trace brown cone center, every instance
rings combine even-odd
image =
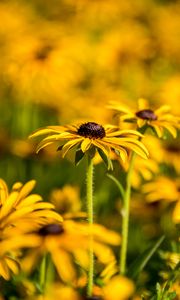
[[[104,138],[106,134],[105,131],[105,130],[102,125],[100,125],[94,122],[88,122],[83,124],[79,127],[79,128],[77,132],[79,135],[87,138],[94,139],[100,139]]]
[[[157,117],[153,111],[154,110],[148,109],[143,109],[145,110],[141,110],[136,113],[136,116],[142,119],[147,120],[157,120]]]
[[[63,233],[64,233],[64,229],[62,225],[60,224],[50,224],[46,225],[39,229],[38,233],[40,233],[38,234],[42,236],[53,235],[59,235]]]

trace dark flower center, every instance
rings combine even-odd
[[[53,49],[53,47],[49,45],[46,45],[44,46],[40,49],[38,49],[35,55],[35,58],[40,61],[45,61],[48,57],[50,53]]]
[[[94,122],[87,122],[89,123],[85,123],[80,126],[77,132],[81,136],[92,139],[100,139],[104,138],[106,134],[105,133],[105,129],[100,125]]]
[[[171,144],[173,145],[168,145],[166,146],[166,150],[173,153],[179,153],[180,152],[180,148],[179,145]]]
[[[39,235],[43,236],[52,235],[59,235],[63,233],[64,233],[64,229],[62,225],[60,224],[50,224],[46,225],[39,229],[41,230],[38,231]]]
[[[145,110],[138,111],[136,114],[136,116],[142,119],[147,120],[157,120],[157,117],[154,112],[150,109],[143,109]]]

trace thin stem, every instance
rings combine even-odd
[[[47,259],[47,255],[45,254],[42,259],[42,261],[40,267],[40,277],[39,281],[41,292],[44,293],[45,286],[46,280],[46,271]]]
[[[93,221],[93,163],[92,159],[88,156],[87,173],[87,205],[88,215],[88,219],[90,230],[89,250],[89,266],[88,279],[87,294],[88,296],[92,296],[93,286],[94,265],[93,243],[92,229]]]
[[[126,180],[126,188],[124,196],[123,210],[122,215],[122,241],[120,257],[120,272],[121,274],[125,274],[126,272],[126,267],[127,251],[128,239],[129,221],[130,205],[131,187],[131,183],[132,173],[134,165],[134,162],[136,154],[133,151],[132,156],[130,162],[129,168]]]

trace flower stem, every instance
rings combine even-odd
[[[40,276],[39,281],[41,292],[44,293],[45,286],[46,280],[46,272],[47,258],[46,254],[45,254],[42,259],[42,261],[40,267]]]
[[[92,228],[93,222],[93,163],[92,159],[88,156],[87,173],[87,201],[88,219],[90,231],[89,250],[89,268],[88,277],[87,294],[88,296],[92,296],[93,288],[94,263],[93,244]]]
[[[127,175],[126,182],[126,187],[124,197],[123,209],[122,218],[122,241],[120,257],[120,272],[121,274],[125,274],[126,272],[126,266],[127,254],[128,238],[129,220],[130,206],[131,186],[132,171],[133,171],[135,157],[136,155],[133,151],[131,158],[129,168]]]

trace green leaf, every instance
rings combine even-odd
[[[96,152],[96,148],[93,146],[91,146],[86,153],[88,154],[91,159],[93,159],[93,157],[94,157]]]
[[[81,150],[80,149],[76,151],[75,160],[75,165],[78,165],[81,161],[83,158],[85,153]]]
[[[129,278],[130,277],[135,279],[144,268],[147,264],[153,255],[157,250],[159,248],[165,237],[164,235],[163,235],[156,241],[154,245],[145,250],[135,261],[130,267],[128,271]]]
[[[122,197],[122,199],[124,199],[125,191],[122,185],[117,179],[118,178],[116,178],[111,174],[107,173],[107,177],[111,179],[116,185],[119,190]]]
[[[61,151],[64,145],[65,144],[61,145],[57,148],[57,151]]]
[[[102,159],[108,169],[109,170],[113,170],[113,166],[112,162],[109,158],[109,157],[106,156],[103,151],[99,148],[98,147],[98,152]]]

